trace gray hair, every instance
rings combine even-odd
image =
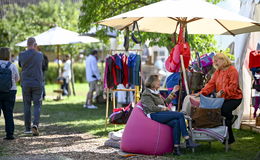
[[[159,75],[150,75],[145,81],[145,87],[149,88],[153,88],[154,86],[154,82],[157,80],[159,80]]]
[[[27,42],[27,46],[32,46],[37,43],[36,42],[36,41],[34,37],[29,37],[31,38],[28,38]]]

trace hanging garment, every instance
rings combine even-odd
[[[134,66],[133,73],[133,85],[134,85],[140,86],[141,82],[140,84],[140,77],[141,63],[141,57],[140,55],[136,55]]]
[[[105,76],[104,79],[106,79],[106,84],[107,88],[113,88],[117,85],[114,84],[118,83],[116,81],[116,76],[115,63],[114,58],[111,56],[109,56],[106,60],[106,69],[107,67],[106,71],[107,71]]]
[[[171,50],[170,55],[167,59],[165,63],[166,70],[170,72],[179,72],[180,70],[180,55],[184,56],[183,57],[185,69],[186,68],[189,66],[190,56],[190,47],[188,43],[186,42],[185,41],[183,37],[183,29],[181,28],[179,33],[178,42],[176,46]]]
[[[251,51],[249,54],[249,68],[252,69],[250,68],[260,67],[260,51]]]
[[[125,87],[126,87],[126,86],[128,83],[128,64],[127,66],[128,57],[124,54],[119,54],[120,58],[121,57],[123,69],[123,82],[122,82]]]
[[[133,84],[133,73],[132,75],[134,66],[136,55],[137,54],[132,54],[132,52],[128,57],[128,80],[129,84]]]
[[[117,85],[123,82],[123,69],[121,57],[117,54],[113,55],[115,62],[116,79],[116,85]]]

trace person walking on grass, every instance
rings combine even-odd
[[[10,55],[10,48],[6,48],[2,47],[4,48],[0,48],[0,114],[2,109],[5,121],[5,128],[6,136],[3,140],[13,140],[14,138],[14,128],[13,111],[16,98],[17,88],[16,86],[16,82],[20,79],[17,67],[13,64],[10,61],[11,56]]]
[[[37,44],[35,38],[31,37],[27,39],[27,50],[20,53],[19,56],[19,65],[22,69],[21,74],[21,83],[23,100],[24,108],[24,121],[25,129],[24,133],[27,134],[31,134],[31,133],[35,136],[39,136],[39,128],[40,114],[42,102],[43,87],[43,74],[42,70],[43,60],[43,55],[42,53],[37,51]],[[32,103],[33,101],[34,111],[34,115],[33,124],[31,127],[31,109]]]
[[[97,107],[96,106],[92,104],[93,92],[97,89],[98,81],[100,81],[101,78],[100,73],[97,62],[98,62],[98,57],[97,59],[98,54],[97,50],[93,50],[90,55],[86,57],[86,78],[89,84],[89,90],[87,94],[86,102],[83,106],[84,108],[93,109],[97,109]]]

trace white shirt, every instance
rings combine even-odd
[[[20,79],[19,72],[15,64],[12,63],[9,67],[9,68],[12,72],[12,86],[10,90],[17,90],[16,81],[17,83]],[[1,67],[5,67],[9,61],[0,60],[0,63]]]
[[[64,64],[62,76],[68,80],[72,79],[71,78],[71,60],[67,60]]]
[[[89,83],[90,82],[97,80],[100,80],[101,78],[99,69],[97,63],[98,62],[95,56],[91,55],[90,55],[86,57],[86,79]]]

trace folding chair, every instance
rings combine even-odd
[[[185,116],[185,117],[188,121],[188,128],[193,141],[195,142],[198,141],[204,141],[209,142],[210,148],[211,146],[211,142],[214,141],[218,141],[222,143],[224,142],[225,144],[225,151],[228,152],[228,148],[229,148],[228,144],[228,140],[229,136],[228,133],[228,129],[226,125],[225,124],[225,119],[223,116],[223,124],[224,125],[213,128],[193,128],[192,125],[192,118],[189,116]],[[192,148],[192,152],[195,152],[195,148]]]

